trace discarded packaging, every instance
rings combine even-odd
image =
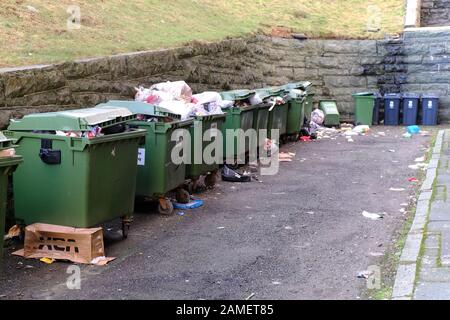
[[[68,260],[75,263],[90,264],[96,257],[105,257],[103,237],[103,232],[102,228],[85,229],[68,227],[37,223],[26,227],[25,230],[25,240],[24,249],[13,253],[15,255],[22,256],[26,258],[33,258],[37,259],[46,258],[58,260]],[[116,258],[108,258],[110,261]]]
[[[197,199],[195,199],[190,202],[186,204],[178,203],[173,203],[174,208],[177,209],[185,210],[194,209],[198,208],[204,205],[204,204],[203,200]]]
[[[222,179],[223,181],[234,182],[249,182],[251,181],[251,177],[249,174],[245,175],[246,174],[240,174],[237,172],[228,167],[225,164],[222,170]]]
[[[383,219],[383,215],[382,214],[374,213],[370,213],[366,211],[363,211],[362,214],[363,216],[372,220],[378,220]]]
[[[388,190],[396,192],[401,192],[406,190],[403,188],[391,188]]]

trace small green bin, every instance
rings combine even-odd
[[[237,129],[242,129],[244,133],[248,133],[248,130],[253,129],[255,119],[257,119],[257,111],[260,105],[250,105],[250,98],[255,95],[255,91],[245,90],[233,90],[235,91],[221,92],[222,99],[236,102],[245,102],[245,106],[234,106],[225,110],[226,114],[226,118],[222,127],[222,131],[224,143],[224,158],[232,160],[241,159],[245,159],[245,155],[250,149],[251,144],[255,144],[256,141],[252,141],[251,138],[247,139],[244,144],[243,150],[239,150],[238,145],[238,136],[235,134]],[[226,145],[230,143],[227,130],[233,130],[233,149],[229,150]]]
[[[304,120],[302,124],[306,124],[306,126],[309,126],[309,123],[311,119],[311,114],[313,110],[313,108],[314,98],[315,94],[313,90],[312,83],[308,81],[301,81],[299,82],[289,83],[283,86],[283,88],[287,91],[294,90],[292,89],[300,90],[305,92],[305,99],[303,100],[303,104]]]
[[[101,109],[91,108],[29,115],[20,120],[12,120],[5,135],[18,143],[17,152],[24,157],[24,163],[14,173],[14,191],[15,217],[18,222],[27,225],[35,223],[43,223],[82,228],[90,228],[122,216],[124,227],[128,227],[133,212],[136,183],[138,143],[146,135],[144,130],[126,130],[126,122],[136,119],[126,108],[109,108]],[[86,133],[94,128],[102,128],[103,136],[86,137]],[[69,131],[79,136],[66,136]]]
[[[366,125],[372,125],[373,119],[373,115],[376,97],[375,93],[367,92],[363,92],[361,93],[357,93],[352,95],[354,99],[354,110],[355,124]]]
[[[8,192],[8,177],[16,168],[22,161],[22,157],[18,156],[12,156],[10,157],[0,157],[0,269],[2,268],[3,254],[4,239],[5,223],[5,219],[7,207],[8,200],[7,196]],[[10,149],[16,147],[12,144],[12,140],[8,139],[0,132],[0,151]]]
[[[212,136],[208,137],[211,141],[204,140],[205,132],[211,129],[215,129],[219,132],[221,132],[226,116],[225,114],[216,114],[218,115],[196,116],[193,123],[190,128],[191,144],[191,149],[190,162],[187,166],[186,171],[186,178],[196,180],[201,176],[216,172],[219,168],[220,163],[215,162],[210,164],[206,163],[203,154],[205,150],[217,137]],[[223,144],[217,147],[223,149]]]
[[[337,107],[337,103],[336,100],[320,100],[319,103],[319,109],[323,111],[324,115],[324,125],[329,127],[334,126],[340,126],[340,115]]]
[[[287,130],[288,106],[289,102],[288,101],[285,89],[281,87],[271,87],[269,88],[257,89],[256,91],[260,97],[264,101],[265,101],[272,97],[282,97],[285,101],[285,103],[279,105],[275,105],[272,109],[272,105],[269,109],[269,116],[267,129],[268,131],[268,138],[272,138],[271,135],[271,129],[278,129],[280,137],[286,134]]]
[[[185,180],[186,172],[186,164],[175,164],[172,162],[171,155],[173,149],[176,145],[178,141],[172,141],[172,135],[176,130],[181,129],[188,130],[193,123],[193,119],[184,120],[180,120],[181,116],[171,113],[168,110],[145,103],[130,101],[120,101],[115,100],[96,106],[96,108],[122,107],[127,109],[134,115],[150,117],[159,121],[147,121],[144,119],[129,122],[131,127],[141,129],[146,131],[146,138],[139,147],[138,152],[138,166],[137,175],[136,196],[147,198],[155,198],[162,197],[183,184]],[[170,118],[170,122],[163,121]]]

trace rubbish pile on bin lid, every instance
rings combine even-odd
[[[270,107],[269,111],[272,111],[275,106],[278,105],[282,105],[286,103],[286,101],[289,97],[289,96],[286,91],[283,87],[272,87],[268,88],[258,89],[255,91],[262,100],[263,101],[271,104],[271,109]]]
[[[1,131],[0,133],[0,158],[3,158],[14,157],[16,154],[12,140],[9,139],[5,137],[5,136]]]
[[[229,102],[223,100],[219,93],[209,91],[194,95],[192,93],[192,89],[183,81],[179,81],[171,82],[167,82],[155,84],[148,88],[140,87],[136,89],[135,101],[139,102],[143,102],[166,109],[175,114],[181,115],[181,119],[184,120],[190,117],[211,115],[218,114],[223,114],[222,107],[229,105]]]
[[[230,103],[228,104],[224,103],[222,109],[233,108],[243,108],[257,105],[262,103],[263,101],[257,92],[253,90],[241,89],[243,90],[235,90],[223,92],[219,93],[224,100],[225,101]]]
[[[101,109],[91,108],[71,110],[56,112],[42,113],[27,115],[20,120],[11,120],[8,130],[17,131],[27,131],[37,133],[44,133],[70,137],[85,137],[89,139],[109,134],[117,133],[126,131],[126,127],[125,123],[136,118],[127,108],[106,107]]]
[[[150,104],[141,102],[121,100],[109,100],[111,101],[97,105],[96,108],[109,108],[113,107],[124,108],[128,109],[133,115],[136,115],[136,121],[157,122],[171,122],[180,120],[181,116],[178,114],[171,113],[170,110]]]

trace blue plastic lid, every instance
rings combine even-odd
[[[422,99],[439,99],[439,95],[431,93],[427,93],[429,94],[424,94],[422,95]]]
[[[384,95],[384,98],[387,99],[400,99],[402,98],[402,94],[398,93],[388,93]]]
[[[403,98],[406,99],[420,99],[420,94],[414,93],[403,93]]]

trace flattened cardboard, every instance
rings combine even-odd
[[[77,263],[90,264],[93,259],[105,256],[103,237],[103,232],[102,228],[97,228],[85,229],[68,227],[37,223],[26,227],[25,232],[25,243],[22,255],[26,258],[35,258],[39,259],[44,257],[59,260],[68,260]]]

